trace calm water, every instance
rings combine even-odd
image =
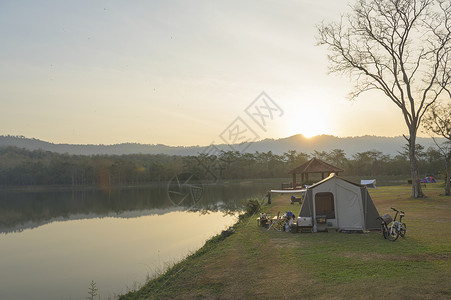
[[[253,196],[262,197],[266,190],[278,185],[258,182],[243,182],[217,185],[185,185],[181,184],[106,190],[64,191],[49,190],[31,191],[0,191],[0,299],[86,299],[90,281],[95,280],[101,299],[111,298],[143,283],[146,277],[154,274],[199,248],[206,240],[234,223],[237,218],[223,212],[240,210],[245,199]]]

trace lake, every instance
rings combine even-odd
[[[215,184],[188,183],[184,180],[176,180],[168,184],[137,187],[105,189],[98,188],[77,190],[50,188],[39,188],[16,190],[0,190],[0,299],[85,299],[88,295],[88,289],[92,280],[96,283],[101,299],[109,299],[142,285],[147,278],[165,270],[169,266],[201,247],[206,240],[236,222],[237,211],[242,210],[244,201],[251,197],[263,198],[267,189],[279,187],[280,182],[250,181]]]

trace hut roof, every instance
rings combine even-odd
[[[311,173],[334,173],[343,172],[344,170],[329,164],[321,160],[314,157],[309,161],[293,169],[288,172],[290,174]]]

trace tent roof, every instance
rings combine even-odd
[[[361,184],[363,185],[376,183],[376,179],[371,179],[373,180],[361,180]]]
[[[309,161],[293,169],[288,172],[289,174],[310,173],[334,173],[343,172],[344,170],[329,164],[319,159],[314,157]]]

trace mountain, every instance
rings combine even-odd
[[[328,135],[321,135],[310,138],[307,138],[300,134],[289,137],[275,140],[264,140],[252,145],[252,148],[258,151],[265,151],[262,149],[268,149],[278,154],[291,150],[297,150],[298,152],[311,153],[315,151],[330,151],[334,149],[342,149],[348,157],[359,152],[363,152],[371,150],[376,150],[389,155],[393,156],[397,155],[399,151],[403,151],[403,147],[408,143],[403,136],[393,137],[367,136],[351,137],[339,137]],[[427,148],[436,146],[432,138],[423,138],[417,137],[417,143]],[[436,139],[441,143],[445,139]]]
[[[378,150],[385,154],[394,155],[398,154],[406,143],[405,137],[384,137],[372,136],[348,137],[339,137],[328,135],[321,135],[310,138],[307,138],[300,134],[292,136],[278,139],[266,139],[246,144],[236,144],[230,145],[224,144],[205,146],[191,146],[187,147],[181,146],[170,146],[159,144],[149,144],[127,143],[108,145],[94,145],[56,144],[32,138],[28,138],[21,136],[0,136],[0,147],[5,146],[14,146],[31,150],[41,150],[59,153],[66,153],[76,155],[95,155],[104,154],[111,155],[134,154],[148,154],[187,155],[197,155],[200,153],[212,154],[218,151],[228,151],[232,150],[236,151],[253,153],[257,151],[262,152],[271,151],[276,154],[282,154],[290,150],[294,150],[310,154],[314,151],[330,151],[334,149],[342,149],[349,157],[354,154],[370,150]],[[423,145],[425,149],[436,146],[431,138],[417,138],[417,143]]]

